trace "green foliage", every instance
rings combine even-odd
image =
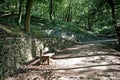
[[[52,13],[53,21],[49,21],[49,2],[50,4],[49,0],[33,0],[33,5],[31,13],[32,17],[31,20],[32,18],[31,26],[34,26],[35,28],[40,30],[41,29],[52,29],[60,27],[59,28],[61,29],[74,32],[77,33],[81,33],[82,31],[84,32],[85,30],[82,30],[85,29],[88,30],[88,27],[90,27],[92,31],[97,30],[99,31],[95,31],[96,34],[96,32],[100,32],[99,30],[103,30],[104,30],[103,26],[109,26],[112,27],[112,23],[110,6],[108,5],[108,1],[106,0],[102,0],[98,1],[92,0],[91,1],[87,0],[53,0],[53,11]],[[15,8],[16,3],[17,1],[17,9],[19,9],[19,1],[15,0],[2,0],[2,2],[0,2],[5,4],[0,4],[0,6],[5,7],[2,9],[0,9],[0,11],[8,11],[8,12]],[[7,18],[2,18],[1,17],[0,22],[6,22],[8,23],[17,25],[17,15],[11,18],[5,17]],[[119,1],[117,1],[115,0],[114,2],[116,6],[116,14],[118,19],[120,19],[119,12],[120,8],[119,7]],[[70,15],[71,19],[71,23],[67,23],[63,21],[66,21],[66,16],[69,15]],[[26,0],[24,1],[23,10],[23,15],[25,11]],[[24,23],[24,15],[22,18],[22,22],[21,25],[23,29]],[[77,26],[73,24],[77,24],[79,26]],[[9,4],[8,6],[6,5]],[[70,13],[69,11],[70,8]],[[109,27],[107,28],[110,29]],[[71,1],[71,5],[70,3]],[[82,27],[80,28],[78,27]],[[69,13],[71,14],[68,14]],[[35,17],[37,18],[34,18]]]
[[[80,33],[86,33],[88,32],[84,30],[78,26],[72,23],[65,22],[61,21],[55,21],[53,20],[51,21],[43,19],[36,17],[38,18],[34,17],[33,16],[31,23],[32,25],[31,30],[33,30],[37,32],[39,32],[41,30],[48,30],[55,29],[60,30],[67,31],[70,32],[68,31],[72,32],[77,33],[79,34]],[[35,23],[35,24],[34,25],[34,23]]]
[[[16,24],[17,22],[17,17],[18,19],[17,15],[7,15],[9,16],[1,17],[0,22],[3,23],[12,24]]]
[[[109,26],[105,26],[101,28],[95,28],[95,32],[94,33],[99,36],[107,37],[107,36],[111,35],[111,36],[116,34],[115,29],[114,31],[114,27]]]

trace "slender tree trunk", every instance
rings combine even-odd
[[[71,22],[72,18],[72,12],[71,7],[72,1],[70,0],[69,3],[68,8],[66,13],[66,17],[65,21],[70,22]]]
[[[91,30],[91,20],[90,16],[91,18],[90,13],[90,12],[89,8],[90,9],[88,4],[88,29],[90,32]]]
[[[50,21],[52,18],[52,11],[53,7],[52,9],[53,5],[52,7],[53,3],[53,2],[54,1],[50,0],[49,12]]]
[[[15,0],[15,8],[17,9],[18,4],[17,0]]]
[[[70,18],[70,9],[69,6],[66,14],[66,21],[69,22]]]
[[[30,32],[30,26],[31,14],[30,16],[31,12],[32,4],[32,0],[27,0],[26,13],[26,14],[25,18],[26,16],[25,21],[25,30],[26,32]]]
[[[90,18],[88,15],[88,30],[91,31],[91,27]]]
[[[73,21],[72,20],[72,7],[70,5],[69,13],[70,11],[69,16],[69,22]]]
[[[23,0],[19,0],[19,9],[18,22],[19,27],[20,26],[22,18],[22,8]]]
[[[90,16],[90,12],[88,10],[88,30],[91,31],[91,23]]]
[[[113,24],[117,34],[118,38],[119,45],[120,47],[120,27],[118,26],[117,26],[115,13],[115,6],[113,0],[109,0],[109,3],[111,8],[112,20]]]

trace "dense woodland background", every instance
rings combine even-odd
[[[31,27],[35,27],[39,26],[41,29],[43,28],[47,29],[46,28],[50,29],[51,26],[46,27],[40,27],[43,26],[42,23],[43,22],[48,22],[44,20],[50,20],[54,22],[67,22],[72,23],[77,26],[88,31],[91,31],[98,35],[106,35],[119,35],[119,21],[120,17],[119,15],[120,11],[120,7],[119,0],[100,0],[102,1],[87,0],[81,1],[83,0],[58,0],[60,1],[54,0],[33,0],[35,1],[29,0],[1,0],[0,4],[1,18],[1,23],[8,23],[16,25],[19,25],[19,29],[20,28],[24,26],[26,31],[30,31],[30,25]],[[12,19],[6,18],[8,19],[3,18],[2,20],[2,17],[10,14],[13,16]],[[73,29],[75,28],[73,27],[72,27]],[[31,16],[32,18],[29,17]],[[79,34],[79,29],[78,32]],[[40,23],[41,21],[41,25]]]

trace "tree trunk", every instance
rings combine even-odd
[[[19,0],[19,9],[18,22],[19,27],[20,26],[22,18],[22,8],[23,0]]]
[[[90,32],[91,30],[91,21],[90,10],[89,9],[90,9],[88,4],[88,29]]]
[[[109,3],[111,8],[112,20],[113,24],[117,34],[119,45],[120,47],[120,27],[118,26],[117,26],[115,14],[115,6],[113,0],[109,0]]]
[[[52,6],[53,4],[52,0],[50,0],[50,4],[49,9],[50,9],[49,12],[50,21],[52,18],[52,8],[53,10]]]
[[[27,0],[26,13],[25,18],[26,16],[25,21],[25,30],[26,32],[30,32],[30,26],[31,14],[30,16],[31,12],[32,4],[32,0]]]
[[[91,31],[91,23],[90,16],[90,12],[88,12],[88,30]]]
[[[70,0],[69,2],[68,9],[67,9],[65,21],[70,22],[72,21],[72,9],[71,11],[72,6],[71,8],[72,1]]]
[[[17,0],[15,0],[15,8],[17,9],[18,4]]]
[[[69,6],[66,14],[66,22],[69,22],[70,20],[70,9]]]
[[[88,30],[91,31],[91,27],[90,18],[88,15]]]

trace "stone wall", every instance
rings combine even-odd
[[[72,46],[75,43],[64,39],[56,38],[39,38],[23,37],[7,37],[5,38],[0,38],[0,80],[2,80],[3,75],[4,76],[7,76],[15,71],[21,64],[29,61],[34,57],[38,55],[39,55],[40,48],[41,50],[42,48],[43,52],[55,52],[56,50],[60,50],[65,48],[68,47]]]
[[[39,55],[40,51],[39,53],[40,49],[42,49],[43,52],[57,52],[55,51],[60,50],[66,48],[67,48],[75,44],[76,43],[65,39],[57,38],[33,38],[32,41],[33,46],[32,44],[33,49],[32,47],[33,54],[34,56]]]
[[[21,64],[30,60],[32,56],[31,55],[31,38],[26,37],[28,38],[23,37],[25,38],[17,38],[13,37],[15,38],[11,37],[6,37],[4,38],[0,38],[0,80],[3,80],[1,79],[5,76],[7,76],[12,73],[18,68],[19,68],[20,64]]]

